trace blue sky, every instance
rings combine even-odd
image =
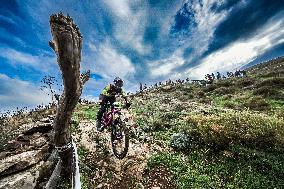
[[[2,0],[0,8],[0,110],[26,106],[33,107],[39,104],[50,102],[50,96],[39,90],[42,78],[46,75],[54,76],[60,81],[60,74],[55,55],[49,47],[48,42],[51,38],[49,23],[49,16],[53,13],[61,12],[70,14],[80,29],[83,36],[83,42],[81,70],[91,69],[92,77],[85,87],[82,96],[88,99],[96,99],[102,88],[116,76],[122,77],[125,81],[125,88],[128,92],[137,90],[140,82],[151,84],[157,81],[163,81],[170,78],[175,79],[182,78],[201,79],[207,73],[220,71],[224,72],[255,64],[265,60],[284,55],[284,0],[278,0],[271,1],[265,0],[142,0],[42,0]]]

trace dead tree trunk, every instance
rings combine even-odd
[[[71,179],[72,167],[72,148],[70,148],[71,142],[70,124],[71,120],[72,112],[73,112],[82,92],[83,86],[88,79],[89,79],[90,73],[89,71],[85,73],[81,74],[80,73],[81,47],[82,49],[82,37],[77,26],[74,24],[72,19],[69,15],[65,16],[61,13],[50,16],[50,24],[53,40],[49,42],[50,47],[54,50],[57,56],[57,61],[61,71],[62,71],[62,76],[64,87],[64,91],[60,98],[59,104],[57,110],[56,117],[54,121],[54,142],[55,146],[59,148],[59,156],[62,162],[62,176],[67,179]]]

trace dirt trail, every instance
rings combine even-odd
[[[143,173],[148,161],[149,157],[155,153],[159,152],[163,150],[160,146],[151,142],[151,138],[146,135],[141,136],[137,136],[138,130],[131,126],[136,125],[130,115],[130,118],[128,124],[132,129],[130,131],[130,141],[128,153],[124,159],[120,160],[115,157],[112,152],[110,137],[110,132],[106,130],[102,132],[97,132],[96,130],[95,123],[90,121],[85,120],[80,122],[77,134],[74,136],[75,140],[78,145],[87,149],[88,153],[87,161],[95,167],[95,171],[94,169],[93,172],[92,184],[98,188],[145,188],[141,183],[143,178]]]

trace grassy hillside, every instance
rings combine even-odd
[[[158,167],[166,167],[173,176],[177,188],[280,188],[284,187],[284,119],[284,59],[280,58],[276,61],[268,62],[248,69],[248,76],[243,78],[234,78],[216,81],[211,85],[205,87],[193,84],[172,85],[150,90],[144,94],[135,96],[133,107],[138,125],[153,136],[155,142],[166,146],[170,146],[172,150],[153,155],[148,161],[149,171]]]
[[[80,146],[81,169],[84,187],[89,189],[96,186],[105,187],[101,184],[107,182],[107,188],[150,188],[157,185],[163,188],[284,188],[284,182],[284,70],[284,59],[280,58],[269,62],[251,67],[248,71],[247,77],[214,81],[212,85],[202,86],[190,83],[171,85],[165,85],[161,87],[153,88],[133,96],[132,101],[131,112],[134,116],[137,128],[132,128],[132,138],[144,145],[149,146],[149,156],[141,160],[141,164],[146,160],[146,166],[141,168],[142,178],[127,175],[127,167],[124,173],[116,173],[111,164],[117,165],[119,161],[110,160],[110,149],[104,148],[101,152],[91,153],[86,147]],[[74,118],[78,120],[95,120],[98,105],[86,105],[78,106]],[[102,167],[92,157],[98,157],[100,153],[99,161],[106,158],[109,165],[104,166],[108,170],[99,177],[96,177],[97,171],[92,171]],[[133,165],[133,157],[128,157],[127,164]],[[74,125],[74,133],[80,133],[80,129]],[[101,140],[98,135],[93,136],[94,140]]]

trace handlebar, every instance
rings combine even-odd
[[[123,105],[120,103],[116,103],[116,101],[113,105],[113,107],[120,108],[128,109],[130,107],[131,103],[128,102]],[[108,106],[110,106],[110,103],[108,103]]]

